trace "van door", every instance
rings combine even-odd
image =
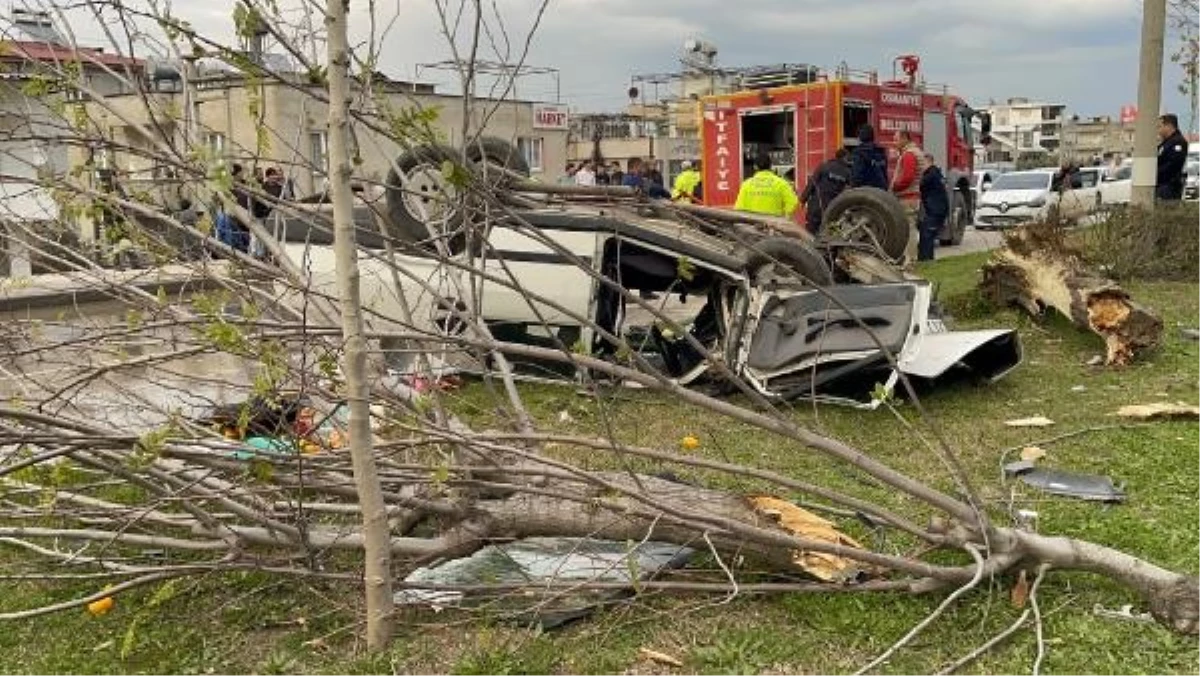
[[[881,346],[898,359],[911,359],[927,313],[931,293],[927,281],[890,284],[833,286],[822,289],[784,284],[751,297],[747,323],[738,346],[737,361],[749,383],[764,395],[789,399],[802,397],[874,408],[881,402],[874,394],[880,384],[890,393],[898,378]]]
[[[485,280],[482,284],[482,314],[486,321],[525,325],[529,330],[542,331],[541,324],[573,326],[581,324],[578,317],[588,317],[595,281],[582,265],[596,267],[597,247],[597,232],[567,228],[560,230],[539,227],[537,234],[553,243],[549,244],[526,232],[502,224],[491,228],[487,251],[482,252],[476,265],[501,282]],[[523,290],[553,301],[564,309],[560,310],[526,297]]]

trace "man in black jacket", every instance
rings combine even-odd
[[[866,124],[861,126],[858,132],[859,145],[852,152],[851,186],[856,187],[869,186],[888,191],[887,163],[887,156],[886,151],[875,143],[875,133],[872,125]]]
[[[835,198],[850,184],[851,168],[848,162],[849,152],[845,147],[837,149],[835,157],[822,163],[813,174],[800,197],[801,204],[806,207],[806,226],[810,233],[816,236],[819,232],[823,221],[823,213],[831,201]]]
[[[918,261],[934,261],[934,250],[938,235],[949,213],[950,207],[943,171],[937,165],[933,155],[926,153],[926,168],[920,178],[920,192],[921,214],[918,248]]]
[[[1178,128],[1178,117],[1173,114],[1165,114],[1160,117],[1159,134],[1161,141],[1158,147],[1156,184],[1155,193],[1157,200],[1182,200],[1184,184],[1184,172],[1188,149],[1188,142]]]

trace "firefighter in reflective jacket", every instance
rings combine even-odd
[[[799,200],[793,185],[773,172],[770,156],[765,152],[759,152],[756,156],[754,162],[755,175],[742,183],[734,208],[737,210],[772,216],[791,217],[799,206]]]
[[[683,161],[682,166],[682,171],[675,179],[672,192],[672,200],[692,203],[700,200],[701,196],[698,192],[702,178],[699,167],[688,161]]]

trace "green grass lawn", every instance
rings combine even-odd
[[[367,658],[353,636],[360,603],[353,588],[328,582],[306,583],[249,573],[180,582],[121,596],[113,612],[99,618],[77,611],[0,625],[0,671],[29,673],[230,672],[339,672],[571,673],[672,672],[638,655],[643,646],[682,659],[685,673],[840,672],[857,669],[894,642],[937,605],[945,595],[800,594],[732,599],[647,595],[630,604],[612,607],[560,631],[537,632],[445,611],[404,614],[395,644],[388,653]],[[1120,426],[1112,414],[1121,404],[1197,400],[1199,346],[1181,336],[1177,327],[1197,325],[1197,283],[1128,283],[1138,300],[1161,311],[1165,326],[1163,347],[1123,370],[1086,366],[1087,359],[1103,351],[1099,339],[1054,319],[1039,324],[1015,312],[987,310],[972,291],[984,253],[935,262],[924,269],[960,326],[1016,326],[1025,344],[1025,363],[1005,380],[990,386],[958,386],[936,392],[924,400],[940,431],[958,453],[979,493],[997,515],[1009,499],[1038,512],[1040,531],[1084,538],[1128,551],[1171,569],[1198,573],[1198,433],[1195,421]],[[592,434],[610,428],[626,441],[672,449],[688,433],[702,440],[698,453],[773,469],[863,495],[913,514],[922,514],[911,502],[801,448],[652,394],[622,391],[603,407],[562,387],[525,387],[532,413],[546,425]],[[1096,617],[1093,606],[1140,605],[1135,595],[1091,574],[1052,573],[1040,591],[1047,648],[1044,673],[1197,673],[1197,642],[1149,625]],[[1009,600],[1010,580],[999,580],[966,596],[881,669],[898,674],[936,671],[992,636],[1020,616]],[[794,404],[794,418],[944,489],[951,487],[948,475],[931,453],[886,410],[872,412]],[[1030,488],[1000,482],[1002,451],[1090,428],[1077,436],[1040,444],[1047,452],[1044,465],[1112,476],[1127,486],[1127,503],[1109,507],[1039,494]],[[963,670],[972,673],[1025,673],[1031,670],[1036,644],[1029,628]],[[0,613],[69,598],[96,587],[4,582]],[[482,386],[458,393],[457,410],[479,421],[491,415],[495,404]],[[735,490],[754,490],[752,483],[672,467],[684,477]],[[1057,424],[1041,430],[1005,427],[1005,419],[1044,414]],[[612,466],[613,458],[564,452],[589,467]],[[896,409],[926,437],[930,429],[907,404]],[[13,551],[0,549],[0,561],[14,565]],[[658,464],[638,462],[639,470],[663,470]],[[859,536],[856,524],[842,524]]]

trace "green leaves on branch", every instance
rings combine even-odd
[[[237,36],[243,38],[251,38],[266,30],[266,21],[258,9],[244,2],[240,2],[234,6],[232,18]]]

